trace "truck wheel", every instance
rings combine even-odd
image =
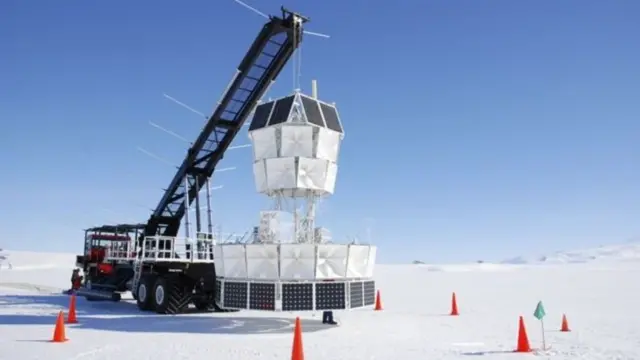
[[[167,313],[168,305],[169,307],[169,301],[171,297],[171,289],[168,285],[167,279],[163,277],[158,277],[155,282],[153,289],[153,293],[149,295],[153,298],[153,304],[157,313],[163,314]]]
[[[144,276],[140,279],[136,293],[136,302],[140,310],[144,311],[148,311],[153,309],[153,303],[152,299],[153,295],[152,292],[154,281],[155,279],[151,276]]]

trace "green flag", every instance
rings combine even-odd
[[[542,320],[546,315],[546,314],[542,301],[539,301],[537,305],[533,315],[539,320]]]

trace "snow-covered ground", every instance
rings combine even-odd
[[[382,296],[384,311],[361,310],[336,314],[342,323],[338,328],[319,325],[318,317],[303,314],[303,340],[306,360],[374,359],[391,360],[464,359],[472,358],[500,359],[541,357],[547,359],[640,359],[640,273],[640,261],[622,261],[622,254],[609,253],[603,260],[582,263],[542,265],[482,264],[435,266],[423,265],[379,265],[376,269],[376,277]],[[44,359],[48,360],[109,359],[216,359],[221,360],[290,359],[294,316],[302,314],[249,312],[168,316],[139,313],[132,303],[91,303],[78,299],[79,324],[66,326],[68,343],[50,343],[57,312],[66,307],[70,298],[52,293],[68,286],[74,255],[9,252],[13,269],[0,268],[0,359]],[[518,316],[524,315],[531,344],[535,349],[541,346],[541,324],[531,315],[539,299],[544,302],[547,312],[545,323],[548,350],[530,354],[512,353],[516,345]],[[451,294],[456,291],[461,315],[457,317],[448,316]],[[563,312],[567,315],[572,332],[558,332]]]

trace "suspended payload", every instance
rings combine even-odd
[[[245,244],[217,244],[215,248],[216,269],[220,290],[216,302],[223,308],[275,311],[307,311],[348,309],[375,305],[375,284],[372,280],[377,247],[367,244],[346,244],[334,243],[328,230],[316,226],[316,208],[319,200],[332,195],[335,190],[341,141],[345,136],[336,105],[317,100],[314,82],[314,95],[309,96],[297,91],[288,96],[263,103],[256,108],[249,132],[253,150],[253,166],[256,190],[272,199],[272,209],[261,211],[259,224],[254,230],[253,242]]]
[[[335,105],[328,104],[301,93],[297,92],[292,95],[265,103],[258,106],[249,130],[249,134],[254,150],[254,174],[257,191],[268,196],[296,197],[301,198],[326,196],[334,193],[337,173],[337,166],[340,144],[343,138],[343,129]]]

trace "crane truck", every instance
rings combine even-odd
[[[280,16],[271,16],[263,26],[239,65],[216,108],[199,135],[189,148],[185,157],[159,202],[146,223],[105,225],[85,229],[84,252],[76,258],[76,266],[84,271],[81,285],[72,290],[78,295],[93,301],[101,300],[120,301],[124,292],[130,291],[142,311],[154,311],[161,314],[175,314],[183,312],[192,304],[199,310],[222,310],[215,305],[216,283],[213,250],[215,240],[211,226],[211,215],[209,210],[208,232],[203,231],[200,216],[199,192],[204,188],[209,191],[210,180],[217,166],[232,142],[278,75],[300,45],[303,38],[303,25],[310,20],[302,15],[282,8]],[[178,233],[183,217],[188,217],[191,204],[195,204],[196,220],[196,234],[179,237]]]

